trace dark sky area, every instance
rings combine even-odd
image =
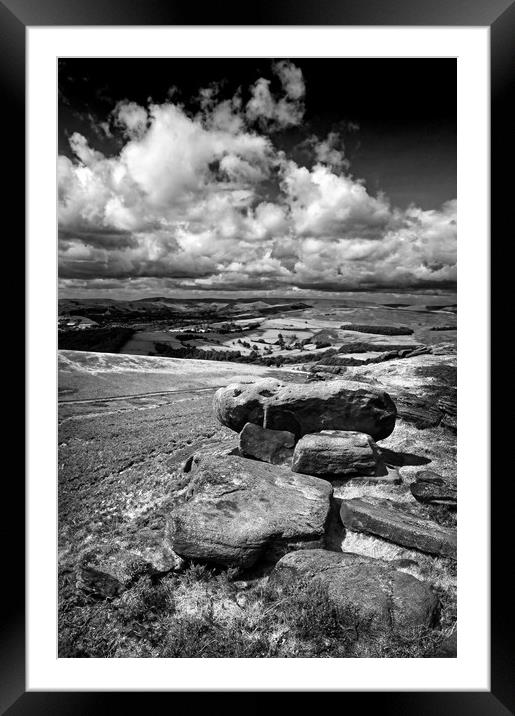
[[[213,290],[222,287],[237,290],[343,290],[362,287],[449,285],[455,281],[456,123],[456,61],[452,59],[89,59],[59,60],[59,92],[58,161],[61,294],[66,295],[136,295],[138,291]]]

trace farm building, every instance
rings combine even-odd
[[[72,328],[85,329],[93,327],[100,325],[95,321],[86,317],[78,316],[60,316],[58,319],[58,326],[61,327]]]

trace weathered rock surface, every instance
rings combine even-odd
[[[348,529],[373,535],[402,546],[435,555],[456,558],[456,530],[444,527],[421,516],[417,516],[405,506],[401,506],[390,501],[370,498],[366,500],[356,498],[342,501],[340,513],[343,524]]]
[[[237,440],[226,440],[224,441],[216,441],[204,446],[193,453],[185,460],[182,466],[183,472],[188,473],[193,469],[200,460],[202,458],[209,454],[214,457],[222,457],[239,454],[239,446]]]
[[[335,367],[335,372],[345,371],[345,378],[349,383],[353,380],[368,383],[372,387],[379,384],[395,402],[398,417],[405,421],[413,424],[419,429],[441,426],[455,433],[457,409],[456,394],[456,358],[455,351],[450,353],[452,347],[446,346],[432,346],[430,355],[413,355],[408,359],[390,360],[369,365],[362,365],[351,368]],[[321,366],[320,370],[327,372],[330,366]]]
[[[273,464],[283,464],[288,461],[291,461],[295,444],[295,436],[291,432],[279,430],[273,430],[261,427],[252,423],[247,423],[241,432],[239,438],[239,444],[240,454],[245,457],[250,457]]]
[[[457,507],[457,488],[455,480],[446,480],[438,474],[429,470],[420,471],[416,476],[416,481],[410,485],[410,490],[415,499],[423,504],[438,505],[443,505],[452,509]]]
[[[151,528],[138,526],[136,530],[131,535],[120,541],[120,547],[133,554],[150,564],[154,573],[159,574],[163,574],[172,571],[178,571],[182,569],[185,561],[172,551],[167,540],[164,537],[165,529],[165,525],[161,528]]]
[[[358,633],[360,623],[369,622],[371,629],[378,632],[406,634],[419,628],[430,626],[434,620],[438,605],[438,600],[429,585],[406,573],[397,570],[388,563],[381,560],[350,553],[339,553],[316,549],[286,554],[276,565],[271,577],[278,584],[286,584],[292,580],[317,580],[326,586],[329,599],[336,605],[343,608],[352,607],[356,610]]]
[[[396,394],[396,401],[399,417],[413,424],[420,429],[435,427],[440,425],[456,432],[456,388],[448,388],[445,395],[439,394],[436,389],[431,388],[419,394],[415,394],[408,391],[401,391]]]
[[[167,538],[173,551],[184,558],[223,565],[249,567],[262,557],[270,559],[280,556],[291,549],[306,547],[323,546],[325,528],[329,513],[332,488],[328,482],[311,476],[296,475],[287,467],[271,465],[237,456],[216,456],[207,454],[199,457],[192,470],[190,480],[181,503],[177,504],[168,517]]]
[[[367,433],[376,440],[385,438],[391,434],[395,426],[396,407],[389,395],[383,391],[366,384],[342,380],[304,384],[292,383],[284,384],[274,379],[264,379],[251,384],[232,384],[215,392],[213,405],[215,414],[222,424],[238,432],[249,422],[271,429],[290,431],[298,438],[306,434],[328,430],[353,430]]]
[[[329,479],[339,479],[357,476],[373,476],[377,474],[380,461],[379,451],[374,441],[368,434],[354,431],[325,431],[321,433],[306,435],[300,439],[295,448],[293,456],[292,470],[297,473],[313,475]]]
[[[132,585],[142,576],[156,573],[155,568],[148,562],[136,554],[112,545],[103,545],[92,549],[83,554],[77,566],[76,573],[76,585],[78,589],[96,597],[103,598],[116,597]]]

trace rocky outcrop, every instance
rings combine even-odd
[[[167,539],[172,550],[185,559],[228,566],[250,567],[260,558],[276,558],[291,549],[324,545],[325,528],[329,513],[332,488],[328,482],[314,477],[293,474],[290,469],[232,455],[218,456],[207,454],[198,458],[192,467],[190,479],[181,502],[177,503],[168,518]]]
[[[342,501],[340,513],[343,524],[349,530],[370,534],[410,549],[444,557],[456,558],[456,530],[444,527],[427,519],[423,515],[418,516],[406,507],[392,501],[369,498],[365,500],[357,498]]]
[[[414,424],[417,428],[421,429],[435,427],[441,423],[444,414],[437,402],[422,395],[409,392],[410,391],[399,391],[396,396],[396,404],[398,408],[399,417],[406,421]]]
[[[410,485],[410,490],[414,498],[423,504],[436,505],[442,505],[452,509],[457,507],[457,488],[456,481],[450,479],[446,480],[438,474],[429,470],[420,471],[416,476],[416,481]]]
[[[261,427],[252,423],[247,423],[241,432],[239,438],[239,451],[242,456],[249,457],[273,464],[283,464],[291,460],[295,443],[295,437],[292,432],[277,430],[273,430]]]
[[[456,389],[452,387],[442,388],[432,387],[420,393],[415,393],[401,390],[394,395],[399,417],[406,421],[414,424],[417,428],[422,429],[439,426],[446,427],[456,433]]]
[[[368,434],[352,431],[325,431],[321,433],[305,435],[297,444],[293,455],[292,470],[297,473],[314,475],[328,479],[338,479],[361,476],[373,476],[377,474],[380,461],[379,451],[374,441]]]
[[[339,356],[324,358],[311,370],[322,371],[322,375],[344,373],[347,382],[355,380],[372,386],[381,385],[395,403],[398,417],[404,421],[413,424],[419,429],[429,428],[439,426],[456,433],[457,402],[456,379],[456,359],[454,347],[445,344],[431,347],[431,354],[423,355],[414,353],[406,360],[390,360],[370,365],[361,364],[353,368],[347,368],[341,365],[322,365],[331,362],[339,363]]]
[[[298,438],[306,434],[328,430],[352,430],[367,433],[376,440],[388,437],[395,427],[396,407],[388,394],[369,385],[350,381],[338,380],[306,384],[294,383],[284,384],[274,379],[264,379],[251,384],[232,384],[216,392],[213,405],[215,414],[222,424],[239,433],[248,422],[271,429],[290,431]]]
[[[339,553],[316,549],[287,554],[275,566],[271,579],[277,585],[287,584],[294,580],[303,580],[322,583],[327,589],[328,597],[333,604],[343,609],[349,609],[354,612],[358,634],[361,625],[378,633],[396,633],[406,635],[418,629],[430,626],[435,618],[438,605],[438,599],[428,585],[409,574],[399,571],[385,561],[350,553]]]

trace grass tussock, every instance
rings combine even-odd
[[[442,628],[421,631],[402,637],[381,637],[358,619],[357,611],[351,606],[345,608],[334,606],[322,584],[297,582],[280,588],[262,579],[256,584],[234,581],[235,575],[194,565],[180,575],[169,575],[157,582],[146,576],[115,600],[97,601],[76,592],[72,573],[61,574],[60,657],[131,657],[206,658],[385,657],[429,657],[448,633],[452,620],[449,616]]]

